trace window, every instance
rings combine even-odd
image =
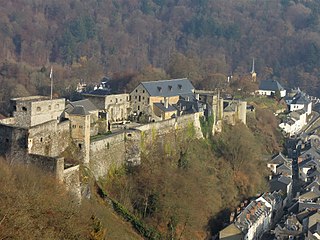
[[[22,111],[27,111],[27,108],[23,106],[22,109]]]
[[[182,89],[182,85],[180,84],[178,84],[178,88],[181,90]]]
[[[110,103],[112,103],[112,99],[110,99]]]
[[[81,151],[82,148],[82,144],[80,143],[79,142],[78,146]]]
[[[135,99],[137,99],[137,96],[135,96]]]
[[[72,125],[72,128],[76,128],[76,125]]]
[[[172,91],[172,86],[170,84],[168,87],[169,92],[170,91]]]
[[[115,100],[115,103],[119,102],[118,101],[117,97]]]
[[[138,112],[140,110],[140,106],[138,104]]]
[[[138,92],[137,88],[135,92],[137,93]]]
[[[141,96],[139,94],[139,103],[141,100]]]
[[[51,105],[49,105],[48,108],[48,110],[51,110]]]
[[[144,100],[145,98],[143,95],[142,99]]]
[[[41,142],[43,142],[43,138],[41,136],[40,141]]]
[[[38,113],[39,112],[41,111],[41,107],[37,107],[36,109]]]
[[[13,109],[15,112],[17,109],[17,108],[14,104]]]
[[[141,91],[144,93],[145,93],[145,90]]]
[[[162,90],[162,88],[158,86],[157,88],[160,93]]]
[[[81,125],[78,127],[81,129],[84,127]]]

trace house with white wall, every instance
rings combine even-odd
[[[279,124],[279,126],[284,132],[290,136],[294,135],[300,131],[307,123],[307,114],[303,109],[299,109],[301,110],[294,111],[288,114],[287,118],[285,119],[283,119],[282,123]]]
[[[281,98],[286,96],[286,90],[282,87],[278,81],[270,79],[271,80],[262,80],[260,83],[258,91],[257,91],[259,95],[266,96],[274,96],[278,93],[279,93]]]

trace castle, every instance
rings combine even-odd
[[[192,124],[196,131],[196,137],[202,137],[199,118],[203,116],[207,117],[211,115],[215,117],[214,125],[218,126],[224,118],[231,124],[241,121],[246,124],[246,103],[238,101],[225,101],[213,92],[195,90],[191,83],[188,79],[175,79],[141,83],[129,94],[120,94],[110,95],[100,92],[93,92],[84,94],[85,99],[74,102],[67,101],[63,98],[53,99],[43,96],[36,96],[16,98],[11,100],[12,117],[0,120],[0,154],[13,161],[32,163],[56,175],[58,179],[67,183],[80,185],[79,174],[79,166],[82,165],[90,169],[94,176],[98,178],[106,175],[110,169],[119,167],[124,164],[140,164],[140,158],[142,135],[147,135],[155,132],[160,135],[183,128]],[[145,113],[149,118],[149,122],[145,124],[137,124],[127,129],[123,129],[110,133],[110,124],[128,119],[130,114],[140,116]],[[65,154],[73,151],[72,157]]]

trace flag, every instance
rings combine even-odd
[[[49,78],[50,77],[51,80],[52,78],[53,70],[51,66],[50,74]]]

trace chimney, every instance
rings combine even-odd
[[[238,214],[241,212],[241,208],[239,206],[236,211],[237,215]]]
[[[164,100],[164,105],[166,109],[169,107],[169,102],[168,97],[165,97]]]
[[[230,219],[229,220],[231,224],[234,220],[235,218],[235,212],[232,212],[230,215]]]

